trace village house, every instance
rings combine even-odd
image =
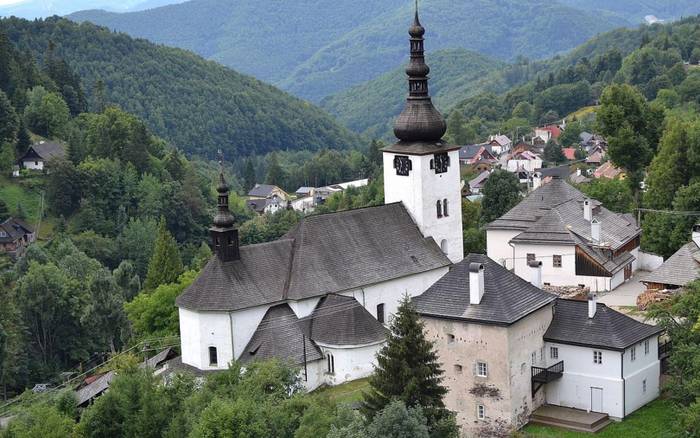
[[[57,142],[51,141],[45,141],[41,141],[31,145],[25,153],[21,156],[17,162],[21,168],[30,170],[43,171],[50,160],[65,158],[66,154],[65,146]]]
[[[598,303],[592,294],[587,302],[561,299],[542,290],[542,262],[534,261],[529,264],[530,281],[521,278],[486,256],[470,254],[423,294],[412,299],[426,327],[427,337],[434,341],[445,372],[445,383],[449,391],[445,399],[446,406],[457,413],[458,423],[467,436],[500,436],[505,431],[523,426],[531,417],[543,421],[552,421],[541,407],[565,407],[603,414],[590,427],[593,432],[609,423],[608,416],[619,420],[659,396],[660,369],[658,339],[661,329],[637,321]]]
[[[508,156],[507,161],[506,169],[510,172],[514,173],[521,170],[531,173],[542,167],[543,161],[539,155],[531,151],[527,151],[518,152]]]
[[[252,200],[255,199],[268,199],[276,196],[282,200],[288,200],[289,196],[284,190],[279,187],[275,185],[263,184],[256,184],[248,193],[248,199]]]
[[[491,173],[490,171],[484,171],[474,178],[468,182],[469,190],[469,195],[480,195]]]
[[[505,135],[500,134],[494,135],[489,136],[488,142],[494,155],[499,155],[510,150],[512,147],[513,143],[510,138]]]
[[[271,213],[272,214],[284,209],[288,208],[290,196],[282,189],[276,185],[262,184],[256,184],[248,193],[248,198],[246,202],[247,207],[259,214]]]
[[[306,217],[280,240],[256,245],[240,246],[233,218],[228,208],[228,186],[220,174],[218,210],[210,230],[214,254],[195,281],[177,298],[182,348],[181,365],[204,372],[226,369],[232,360],[250,361],[275,357],[300,365],[307,390],[323,384],[333,385],[367,376],[372,372],[376,353],[386,339],[384,325],[388,323],[403,297],[419,295],[446,273],[450,266],[463,259],[459,148],[442,141],[446,128],[444,120],[431,103],[423,54],[423,29],[416,16],[411,29],[411,63],[408,68],[410,96],[395,125],[397,143],[384,149],[385,205]],[[271,192],[260,190],[259,198],[266,198]]]
[[[548,125],[536,128],[534,132],[533,140],[533,144],[536,144],[534,139],[539,139],[538,144],[545,144],[551,139],[556,140],[560,137],[562,132],[562,128],[556,125]]]
[[[597,201],[588,198],[561,178],[555,177],[550,182],[536,189],[504,215],[487,225],[487,255],[524,278],[528,278],[528,261],[543,261],[543,282],[553,286],[583,286],[595,291],[610,291],[629,279],[637,268],[641,230],[631,215],[614,213],[608,210]]]
[[[670,257],[658,268],[642,277],[641,281],[646,285],[647,290],[677,290],[700,278],[700,225],[694,225],[692,231],[692,240],[683,246]]]
[[[593,177],[596,179],[606,178],[607,179],[626,179],[626,173],[621,169],[613,165],[612,161],[607,161],[599,167],[593,172]]]
[[[464,146],[459,149],[459,160],[460,164],[471,167],[478,172],[490,171],[498,162],[497,156],[494,152],[492,146],[488,144],[477,144]]]
[[[12,258],[16,258],[22,256],[30,244],[35,241],[36,237],[34,229],[20,219],[10,218],[0,224],[0,252],[7,254]]]

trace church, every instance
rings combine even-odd
[[[218,210],[210,230],[214,255],[197,279],[178,298],[183,363],[202,371],[225,370],[233,359],[243,363],[275,357],[290,361],[302,368],[302,377],[309,391],[323,384],[333,385],[368,376],[372,373],[376,354],[385,340],[387,327],[403,296],[419,296],[463,258],[459,147],[441,140],[447,128],[444,119],[432,104],[428,88],[428,68],[424,58],[424,30],[416,16],[410,30],[410,63],[407,70],[410,93],[404,110],[396,122],[395,134],[399,141],[384,150],[385,205],[307,217],[280,239],[269,243],[241,246],[228,203],[229,188],[221,174],[218,189]]]

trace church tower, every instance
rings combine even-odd
[[[424,59],[424,39],[425,29],[421,26],[417,9],[413,25],[409,28],[410,42],[410,62],[406,70],[408,76],[409,90],[406,106],[394,124],[394,132],[399,142],[383,149],[385,203],[402,202],[426,237],[432,237],[451,261],[457,263],[463,259],[463,245],[461,203],[461,183],[458,146],[446,143],[442,138],[446,131],[446,121],[433,105],[428,91],[428,75],[430,70]]]
[[[240,259],[239,242],[238,230],[234,226],[235,219],[229,210],[229,188],[225,180],[223,172],[223,165],[222,162],[219,177],[219,184],[217,188],[218,196],[218,210],[213,220],[213,225],[210,229],[210,234],[212,242],[212,248],[215,255],[222,262],[230,262]]]

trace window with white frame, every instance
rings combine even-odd
[[[636,346],[632,346],[634,347],[631,347],[630,352],[631,361],[635,361],[636,359]]]
[[[594,364],[602,364],[602,351],[594,350],[593,353],[593,360]]]
[[[536,365],[537,357],[537,353],[536,351],[531,353],[531,365]]]
[[[540,350],[540,362],[543,362],[544,360],[545,351],[545,347],[543,345]]]
[[[645,355],[648,355],[650,350],[650,342],[648,339],[644,341],[644,349]]]
[[[561,268],[562,266],[562,256],[560,255],[553,255],[553,267],[557,268]]]
[[[484,420],[486,416],[485,415],[485,406],[480,404],[478,405],[477,406],[477,419],[482,420]]]
[[[327,373],[330,374],[334,374],[335,372],[335,367],[334,358],[333,354],[329,353],[327,355]]]
[[[558,347],[550,347],[550,358],[553,359],[558,359]]]
[[[487,377],[488,375],[488,368],[487,363],[483,362],[477,362],[476,367],[476,375],[479,377]]]
[[[217,348],[213,346],[208,347],[209,355],[209,360],[210,366],[214,366],[212,367],[218,366],[218,357]]]

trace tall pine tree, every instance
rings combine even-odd
[[[155,289],[160,285],[165,284],[174,283],[183,271],[183,266],[176,241],[167,229],[165,219],[161,218],[159,226],[158,235],[154,247],[154,251],[149,263],[146,279],[144,285],[144,290],[151,291]]]
[[[401,303],[395,316],[391,323],[387,342],[377,355],[377,367],[370,381],[370,391],[364,394],[362,410],[369,420],[394,400],[399,400],[409,407],[420,406],[425,414],[433,436],[455,436],[456,427],[451,412],[446,409],[443,400],[448,390],[441,384],[443,372],[440,366],[437,355],[432,343],[427,340],[424,333],[424,326],[409,297],[405,296]]]
[[[247,192],[253,188],[256,182],[256,173],[253,161],[251,157],[249,157],[246,159],[243,177],[245,186],[244,189]]]

